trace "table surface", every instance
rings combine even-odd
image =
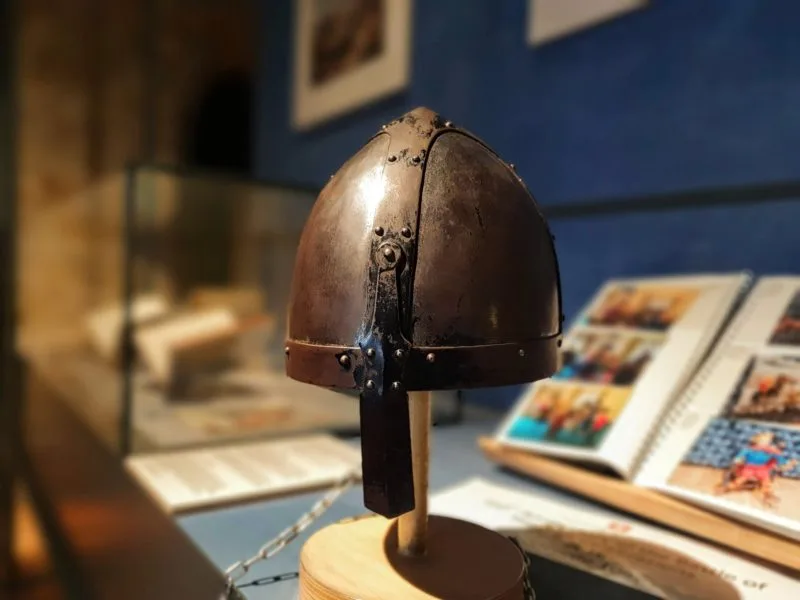
[[[237,561],[255,554],[261,545],[297,520],[324,492],[311,493],[235,506],[178,517],[179,525],[221,570]],[[484,478],[494,483],[521,490],[536,491],[563,502],[580,506],[585,502],[534,482],[503,471],[485,459],[477,447],[477,437],[493,432],[499,423],[495,416],[468,414],[463,423],[433,429],[430,474],[430,492],[435,493],[474,477]],[[317,521],[281,552],[269,560],[258,563],[239,583],[248,583],[259,579],[297,571],[300,550],[304,542],[319,529],[344,518],[364,514],[361,489],[359,485],[348,491]],[[248,600],[296,600],[298,591],[297,579],[291,579],[267,585],[247,586],[240,589]]]

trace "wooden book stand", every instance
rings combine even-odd
[[[642,488],[612,477],[591,472],[579,467],[533,454],[519,449],[507,447],[490,438],[480,438],[479,445],[485,455],[493,462],[539,480],[603,504],[728,548],[794,571],[800,571],[800,542],[766,531],[755,526],[735,521],[652,490]]]

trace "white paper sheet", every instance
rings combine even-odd
[[[246,443],[193,450],[134,456],[126,460],[126,467],[166,510],[174,512],[254,498],[300,491],[331,484],[360,468],[360,452],[346,443],[327,435],[314,435],[251,443]]]

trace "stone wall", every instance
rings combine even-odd
[[[36,337],[53,335],[81,323],[88,309],[117,294],[121,278],[115,272],[121,264],[119,236],[122,202],[122,172],[131,161],[153,160],[171,164],[180,162],[184,117],[205,84],[225,69],[252,72],[255,53],[255,7],[245,0],[156,0],[149,2],[130,0],[27,0],[21,3],[18,68],[19,104],[19,273],[18,310],[22,330]]]

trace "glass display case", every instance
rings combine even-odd
[[[103,438],[125,454],[146,452],[317,430],[357,434],[359,421],[358,397],[292,381],[284,375],[286,314],[296,248],[306,218],[318,191],[152,166],[140,166],[95,187],[43,221],[36,243],[42,264],[52,262],[48,283],[58,296],[58,308],[44,311],[41,321],[49,324],[27,338],[28,351],[41,370],[74,399],[74,406]],[[459,417],[461,396],[455,391],[434,394],[434,421],[444,422]],[[61,278],[63,283],[56,287],[51,278]]]

